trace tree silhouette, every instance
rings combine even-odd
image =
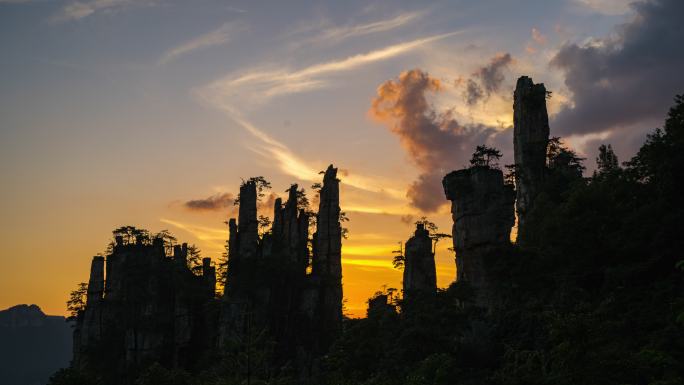
[[[257,202],[260,202],[265,195],[265,191],[272,188],[271,183],[262,176],[255,177],[251,177],[246,181],[242,180],[241,187],[249,183],[254,183],[256,187],[257,193]],[[240,201],[240,195],[239,192],[233,203],[235,206],[239,205]]]
[[[502,155],[498,149],[484,145],[478,145],[475,150],[470,161],[471,167],[477,167],[498,168],[498,162]]]
[[[187,264],[189,269],[196,275],[202,275],[202,265],[201,250],[194,244],[187,246]]]
[[[172,255],[173,251],[173,247],[177,242],[177,238],[171,234],[168,230],[165,229],[153,235],[153,239],[160,239],[164,247],[166,256]]]
[[[439,241],[445,238],[451,238],[452,235],[445,233],[438,233],[438,227],[435,223],[430,221],[424,216],[422,218],[414,223],[417,225],[422,224],[429,233],[429,237],[433,242],[433,255],[436,251],[436,247]]]
[[[84,282],[80,282],[75,290],[71,291],[69,300],[67,302],[67,310],[69,314],[68,320],[73,320],[77,318],[80,312],[85,310],[88,287],[88,284]]]
[[[269,232],[269,226],[270,226],[272,222],[270,218],[266,216],[262,215],[259,215],[258,220],[258,225],[260,236],[262,236],[267,233]]]
[[[134,226],[123,226],[118,228],[113,231],[113,234],[115,238],[118,236],[122,237],[124,244],[131,244],[135,242],[146,244],[150,244],[150,235],[148,231],[144,229],[139,229]]]
[[[350,222],[349,221],[349,219],[345,211],[340,211],[339,215],[339,219],[340,223]],[[341,234],[344,239],[348,239],[348,237],[349,231],[347,227],[343,226],[341,228]]]
[[[393,258],[392,263],[394,268],[399,270],[403,270],[405,263],[405,257],[403,249],[403,242],[398,242],[399,246],[399,250],[393,250],[391,253],[393,254]]]
[[[443,233],[438,232],[439,228],[435,223],[430,221],[424,216],[415,222],[415,225],[423,225],[428,232],[429,236],[433,244],[432,249],[433,256],[436,252],[436,248],[439,241],[445,238],[449,238],[453,237],[449,234]],[[405,261],[405,257],[402,242],[398,242],[400,246],[398,250],[392,251],[393,257],[392,263],[394,268],[401,270],[404,268]]]
[[[596,160],[599,171],[607,172],[614,170],[618,168],[618,159],[613,150],[611,145],[610,144],[606,145],[601,145],[599,148],[599,154]]]
[[[564,146],[559,137],[554,137],[549,139],[547,147],[547,167],[552,170],[560,171],[569,175],[581,176],[585,168],[582,163],[584,159],[580,157],[573,151]]]
[[[506,185],[515,186],[515,181],[517,174],[518,170],[518,166],[514,164],[504,165],[506,171],[504,175],[504,182]]]

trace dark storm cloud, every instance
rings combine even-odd
[[[195,211],[199,212],[206,211],[221,211],[226,210],[229,217],[237,216],[238,210],[238,206],[234,204],[235,200],[235,195],[231,193],[217,193],[217,194],[201,199],[190,200],[183,203],[183,207],[191,211]],[[260,214],[268,215],[272,214],[277,195],[274,193],[270,193],[256,203]]]
[[[484,92],[478,83],[472,79],[468,79],[466,86],[466,90],[465,93],[466,97],[466,101],[468,105],[473,105],[475,104],[484,97]]]
[[[636,15],[632,21],[617,28],[614,35],[582,45],[566,43],[552,60],[551,65],[565,72],[565,83],[573,95],[574,107],[562,110],[552,121],[552,127],[557,134],[564,135],[594,133],[617,129],[618,131],[651,129],[648,123],[661,120],[672,103],[673,95],[684,92],[684,21],[684,0],[660,0],[633,3]],[[640,122],[647,127],[638,128]]]
[[[501,85],[505,79],[505,76],[503,72],[512,62],[512,56],[508,53],[500,54],[495,56],[491,59],[489,64],[481,68],[477,71],[476,75],[480,80],[483,87],[487,94],[490,94],[499,90]]]
[[[190,210],[195,211],[215,211],[222,210],[229,207],[233,206],[235,198],[233,194],[229,193],[218,193],[209,197],[202,199],[191,200],[184,203],[184,207]]]
[[[401,223],[408,225],[412,225],[414,222],[414,218],[412,215],[408,214],[406,215],[402,215],[400,218]]]
[[[491,58],[488,64],[479,68],[466,82],[465,97],[467,105],[473,105],[486,97],[488,97],[493,93],[499,91],[505,79],[504,71],[513,61],[512,56],[508,53],[503,54],[499,54]]]
[[[422,172],[418,179],[410,185],[407,195],[413,206],[425,212],[433,212],[446,202],[441,184],[442,177],[451,170],[465,166],[477,145],[493,141],[498,134],[495,128],[482,125],[464,125],[455,120],[449,112],[439,114],[430,107],[426,97],[430,93],[438,92],[441,87],[439,80],[432,78],[418,68],[401,74],[398,79],[387,81],[378,87],[376,96],[373,100],[370,112],[373,117],[389,126],[391,131],[397,135],[410,158]]]

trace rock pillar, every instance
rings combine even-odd
[[[105,261],[103,256],[94,256],[91,264],[90,277],[89,279],[86,306],[93,306],[103,299],[104,285],[104,265]]]
[[[409,298],[418,293],[434,293],[436,290],[436,274],[434,256],[432,249],[432,241],[427,230],[425,228],[424,224],[418,223],[414,236],[407,241],[405,247],[405,260],[403,276],[404,297]]]
[[[457,280],[470,282],[475,288],[479,289],[480,303],[485,302],[488,281],[483,259],[488,253],[506,246],[510,243],[510,232],[514,222],[514,211],[513,207],[515,196],[512,186],[504,184],[503,174],[501,170],[484,167],[475,167],[452,172],[443,178],[443,185],[447,199],[452,200],[453,236],[453,244],[456,252],[457,270]]]
[[[546,154],[549,136],[549,128],[546,101],[547,92],[543,83],[534,84],[531,78],[523,76],[518,79],[514,93],[514,156],[516,168],[516,209],[518,217],[518,228],[519,240],[524,238],[527,215],[531,210],[534,201],[541,188],[544,179],[546,167]]]
[[[342,287],[341,244],[342,234],[340,220],[339,191],[339,179],[337,179],[337,169],[330,165],[326,170],[320,194],[319,210],[317,216],[317,227],[314,246],[314,255],[312,266],[312,276],[318,286],[318,305],[315,313],[316,321],[320,326],[319,351],[326,351],[341,329],[342,317]]]
[[[256,257],[258,240],[257,202],[257,194],[256,183],[249,181],[243,184],[240,188],[240,199],[238,219],[238,246],[239,258],[249,259]]]

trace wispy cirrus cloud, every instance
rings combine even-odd
[[[204,241],[225,241],[227,234],[227,229],[213,228],[202,226],[184,223],[174,220],[164,218],[160,218],[159,221],[163,223],[168,224],[180,229],[187,231],[198,239]]]
[[[36,0],[0,0],[0,4],[20,4],[27,3],[35,1]]]
[[[327,87],[331,85],[329,76],[340,73],[354,70],[370,64],[390,59],[415,50],[425,45],[461,33],[456,31],[448,33],[421,38],[410,41],[389,46],[372,51],[347,57],[347,58],[318,63],[307,67],[296,70],[279,69],[275,70],[256,70],[232,74],[204,87],[200,91],[207,99],[218,99],[218,104],[225,104],[227,100],[232,100],[233,105],[239,101],[247,105],[256,105],[265,103],[273,97],[310,91]]]
[[[316,166],[310,164],[303,160],[293,153],[289,147],[284,144],[257,127],[243,116],[239,111],[229,105],[213,105],[227,113],[229,117],[252,136],[260,142],[256,145],[247,147],[252,151],[269,159],[275,162],[277,166],[285,175],[289,175],[304,181],[315,182],[320,182],[321,177],[320,172],[326,165],[322,162]],[[399,190],[385,187],[379,181],[377,177],[366,177],[362,175],[352,174],[348,174],[344,176],[342,183],[365,191],[382,194],[396,198],[403,198],[404,192]]]
[[[232,36],[245,28],[243,24],[234,22],[227,22],[213,30],[179,45],[168,50],[162,55],[158,62],[159,65],[163,65],[182,56],[194,51],[210,47],[222,45],[227,43],[231,40]]]
[[[66,4],[55,14],[49,20],[56,23],[80,20],[95,14],[109,12],[117,12],[128,8],[153,5],[158,3],[162,0],[92,0],[88,1],[71,1]]]
[[[234,73],[193,91],[199,100],[223,111],[236,123],[259,142],[255,145],[247,146],[250,150],[272,161],[286,175],[293,176],[301,180],[316,182],[320,180],[319,170],[325,167],[328,163],[319,162],[312,164],[303,160],[293,153],[289,147],[271,136],[251,122],[243,113],[244,109],[264,104],[272,98],[280,95],[301,93],[330,86],[332,77],[343,73],[347,73],[381,61],[387,60],[408,53],[428,44],[458,34],[462,31],[429,36],[332,61],[325,61],[295,70],[280,69],[276,70],[253,70]],[[368,192],[380,194],[386,197],[401,200],[405,199],[405,191],[390,187],[391,183],[372,177],[351,173],[344,177],[342,182],[347,185]]]
[[[418,20],[426,14],[426,11],[413,11],[399,14],[391,18],[358,24],[349,24],[341,26],[333,26],[315,30],[315,36],[303,40],[300,44],[311,43],[336,43],[346,39],[378,33],[386,32],[394,30],[410,24]]]
[[[595,12],[608,15],[622,15],[627,13],[630,9],[630,4],[634,2],[634,0],[574,0],[575,3],[583,7],[585,7]]]
[[[160,217],[159,222],[172,226],[189,234],[201,243],[201,245],[205,252],[218,254],[224,251],[225,240],[228,238],[228,230],[225,228],[216,228],[186,223],[175,220]]]

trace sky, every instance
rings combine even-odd
[[[591,172],[599,143],[611,143],[622,161],[631,158],[648,133],[660,125],[675,94],[684,93],[683,2],[676,0],[641,1],[605,0],[512,1],[302,1],[134,0],[0,0],[0,271],[0,309],[20,303],[37,303],[47,314],[65,314],[65,300],[78,283],[87,280],[91,257],[104,251],[114,228],[129,224],[155,232],[166,229],[218,261],[228,234],[223,222],[236,213],[232,201],[243,179],[262,175],[272,183],[272,195],[284,197],[291,182],[309,189],[329,163],[340,169],[342,210],[348,214],[349,238],[343,242],[343,283],[348,315],[364,316],[367,298],[386,287],[401,288],[401,271],[392,268],[392,251],[411,236],[415,221],[424,215],[448,233],[453,222],[441,186],[442,175],[465,166],[476,145],[485,143],[503,150],[502,164],[512,163],[512,93],[517,77],[527,74],[553,92],[549,104],[551,132],[584,157]],[[436,256],[439,287],[449,286],[456,274],[448,240],[440,242]],[[271,215],[266,203],[259,213]]]

